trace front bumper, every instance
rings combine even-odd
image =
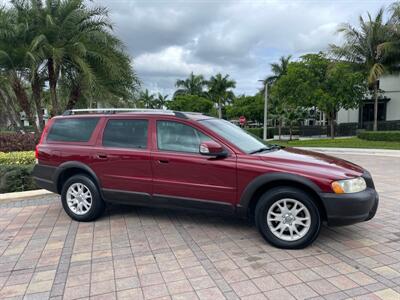
[[[327,217],[328,226],[334,226],[347,225],[369,220],[374,217],[378,207],[379,197],[375,189],[368,187],[367,189],[361,192],[348,194],[322,193],[320,196],[326,211]]]

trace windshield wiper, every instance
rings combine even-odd
[[[271,150],[273,148],[263,147],[262,148],[255,150],[249,153],[249,154],[253,154],[260,153],[262,152]]]
[[[274,150],[278,150],[282,148],[281,146],[273,144],[269,144],[269,147],[263,147],[259,149],[253,151],[248,154],[253,154],[260,153],[266,151]]]

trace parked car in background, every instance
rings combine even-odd
[[[292,249],[305,247],[314,241],[319,233],[322,222],[332,225],[345,225],[368,220],[375,215],[378,205],[378,197],[371,175],[361,167],[346,161],[319,153],[265,144],[238,127],[227,121],[206,116],[201,114],[154,110],[121,111],[117,110],[99,111],[87,111],[73,110],[51,119],[44,131],[36,150],[37,164],[34,169],[34,177],[38,186],[60,194],[63,207],[70,217],[78,221],[91,221],[101,216],[107,202],[160,207],[200,209],[214,212],[232,214],[247,218],[253,218],[259,231],[268,242],[278,247]]]

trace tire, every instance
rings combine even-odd
[[[104,212],[105,204],[101,197],[98,189],[95,183],[87,176],[81,174],[70,177],[64,184],[61,193],[61,199],[64,210],[71,218],[77,221],[86,222],[92,221],[99,217]],[[78,194],[80,190],[82,194]],[[78,205],[78,202],[83,204]],[[73,196],[74,194],[78,197]]]
[[[305,191],[291,187],[279,187],[266,191],[260,198],[255,209],[255,222],[258,229],[267,242],[279,248],[290,249],[299,249],[304,248],[311,244],[317,237],[321,228],[321,218],[319,210],[312,198]]]

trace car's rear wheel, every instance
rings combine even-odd
[[[104,202],[101,197],[97,187],[93,181],[88,177],[84,175],[75,175],[71,177],[64,183],[61,194],[62,205],[67,214],[73,219],[79,221],[91,221],[99,217],[103,213],[105,206]]]
[[[320,213],[312,198],[305,191],[290,187],[279,187],[269,190],[263,194],[256,205],[255,214],[256,225],[263,236],[268,242],[277,247],[289,249],[297,249],[306,247],[314,241],[319,233],[321,225]]]

